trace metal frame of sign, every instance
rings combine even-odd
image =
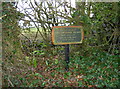
[[[52,43],[55,45],[59,45],[72,44],[77,44],[82,43],[82,42],[84,38],[84,33],[82,27],[83,26],[54,26],[52,29]],[[62,43],[64,42],[60,43],[55,43],[55,39],[54,35],[55,37],[54,28],[68,28],[66,27],[73,28],[80,28],[81,34],[81,41],[77,42],[68,42]]]

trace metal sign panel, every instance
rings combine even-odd
[[[72,44],[77,44],[82,43],[83,37],[83,30],[81,26],[56,26],[52,28],[52,43],[55,45]]]

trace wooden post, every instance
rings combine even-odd
[[[69,44],[68,44],[66,45],[65,46],[65,57],[66,65],[65,70],[68,71],[69,71],[69,64],[68,66],[69,62]]]

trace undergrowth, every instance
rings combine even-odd
[[[119,87],[119,77],[118,79],[119,72],[119,68],[118,61],[120,56],[119,55],[115,55],[109,54],[100,50],[96,49],[90,49],[90,52],[85,55],[84,53],[81,53],[81,55],[78,55],[70,56],[69,71],[65,71],[65,66],[64,55],[60,55],[60,54],[52,56],[47,57],[41,56],[43,57],[34,57],[34,59],[30,59],[30,57],[27,57],[27,59],[32,63],[28,64],[30,63],[26,64],[33,67],[28,70],[29,71],[18,73],[19,72],[14,72],[14,77],[13,75],[9,75],[3,76],[4,82],[4,87],[10,87],[12,82],[13,87],[14,86],[19,87],[59,87],[114,87],[112,88]],[[8,82],[8,78],[9,76],[9,80]],[[29,60],[33,60],[34,61],[31,61]]]

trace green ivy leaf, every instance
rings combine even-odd
[[[37,62],[35,58],[33,58],[33,64],[36,69],[37,66]]]
[[[55,64],[58,64],[58,59],[55,59]]]
[[[47,60],[46,63],[47,67],[49,64]]]

